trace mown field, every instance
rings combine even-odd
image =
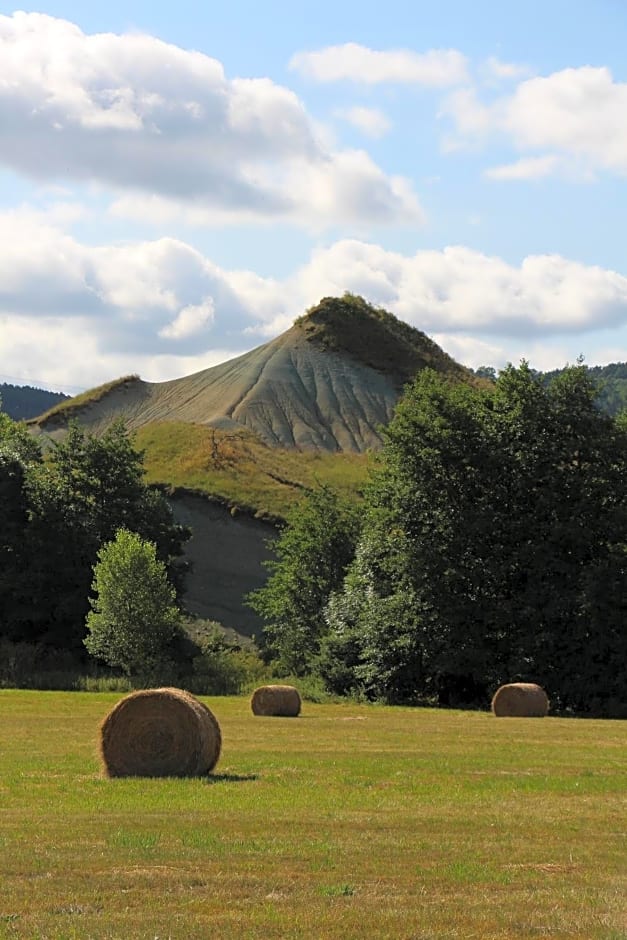
[[[624,891],[627,872],[625,821],[627,725],[619,722],[558,719],[497,719],[487,713],[305,703],[299,719],[254,718],[246,698],[204,699],[219,719],[224,739],[221,761],[207,779],[106,779],[101,776],[97,751],[98,723],[121,696],[109,693],[55,693],[0,690],[0,937],[40,938],[406,938],[576,938],[614,940],[627,937]]]

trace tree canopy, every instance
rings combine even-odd
[[[271,573],[267,584],[249,597],[250,604],[266,621],[265,636],[266,652],[284,671],[300,674],[310,671],[319,653],[320,639],[325,629],[323,610],[331,592],[338,588],[353,555],[358,529],[357,510],[339,497],[327,486],[320,486],[309,493],[289,514],[286,526],[273,546],[277,557],[267,564]]]
[[[126,674],[149,673],[159,667],[166,659],[173,640],[180,631],[180,615],[173,586],[169,582],[164,564],[156,558],[156,545],[125,529],[119,529],[114,539],[99,548],[92,587],[96,595],[90,599],[91,609],[86,618],[87,634],[84,643],[90,654],[114,667],[121,667]]]
[[[171,569],[189,532],[174,523],[170,508],[163,497],[143,483],[142,455],[135,450],[123,424],[116,424],[101,437],[89,436],[78,425],[71,426],[63,442],[52,444],[44,459],[36,442],[24,427],[0,412],[0,495],[7,495],[0,503],[0,557],[4,563],[0,584],[0,600],[3,612],[0,633],[13,641],[42,642],[56,647],[82,649],[92,572],[100,546],[114,538],[117,530],[124,527],[157,544],[158,557]]]
[[[539,682],[548,689],[554,708],[582,713],[617,714],[627,697],[623,663],[627,652],[627,423],[602,413],[595,404],[596,388],[582,364],[566,369],[548,385],[526,363],[503,370],[491,387],[475,388],[450,382],[429,369],[421,372],[400,401],[365,498],[361,531],[352,561],[346,559],[355,536],[342,540],[342,520],[321,506],[294,516],[281,539],[279,561],[257,608],[267,620],[268,643],[293,666],[320,673],[330,689],[393,702],[435,702],[457,705],[486,703],[499,683],[518,680]],[[341,561],[330,578],[320,559],[334,557],[326,536],[342,547]]]
[[[366,530],[342,591],[327,608],[331,646],[352,637],[352,683],[372,695],[392,700],[434,696],[456,704],[483,698],[502,681],[535,680],[548,687],[557,706],[577,710],[613,708],[626,691],[619,666],[626,652],[625,619],[627,488],[627,439],[619,425],[594,407],[595,388],[581,365],[565,370],[547,388],[525,363],[502,371],[492,392],[451,385],[432,372],[423,372],[404,397],[389,428],[379,470],[371,486]]]

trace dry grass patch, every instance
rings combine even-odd
[[[368,475],[370,455],[305,452],[270,447],[255,436],[245,431],[226,431],[180,422],[161,422],[144,426],[137,431],[134,438],[136,446],[145,453],[146,482],[192,489],[221,500],[235,511],[239,509],[272,519],[284,519],[288,509],[310,489],[326,482],[343,495],[357,500]]]

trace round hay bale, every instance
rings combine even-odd
[[[217,720],[209,709],[188,692],[174,688],[160,688],[133,692],[118,702],[105,718],[100,728],[100,751],[105,773],[110,777],[140,776],[147,777],[178,777],[201,776],[210,772],[217,763],[221,748],[221,732]]]
[[[251,707],[254,715],[261,716],[296,717],[300,714],[301,706],[301,698],[297,689],[289,685],[267,685],[258,688],[254,691],[251,700]]]
[[[498,717],[545,717],[549,708],[549,702],[546,692],[539,685],[532,683],[513,683],[502,685],[493,696],[491,705],[494,715]]]

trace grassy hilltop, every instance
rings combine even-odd
[[[292,504],[317,483],[326,483],[358,500],[373,454],[381,447],[381,429],[389,422],[405,385],[423,368],[430,367],[453,380],[481,386],[487,383],[457,363],[425,334],[357,296],[346,294],[343,298],[324,297],[280,337],[229,362],[169,382],[150,383],[130,374],[60,403],[30,423],[33,432],[62,437],[71,418],[97,434],[119,418],[135,433],[137,446],[145,451],[148,481],[203,493],[228,505],[270,519],[282,519]]]

